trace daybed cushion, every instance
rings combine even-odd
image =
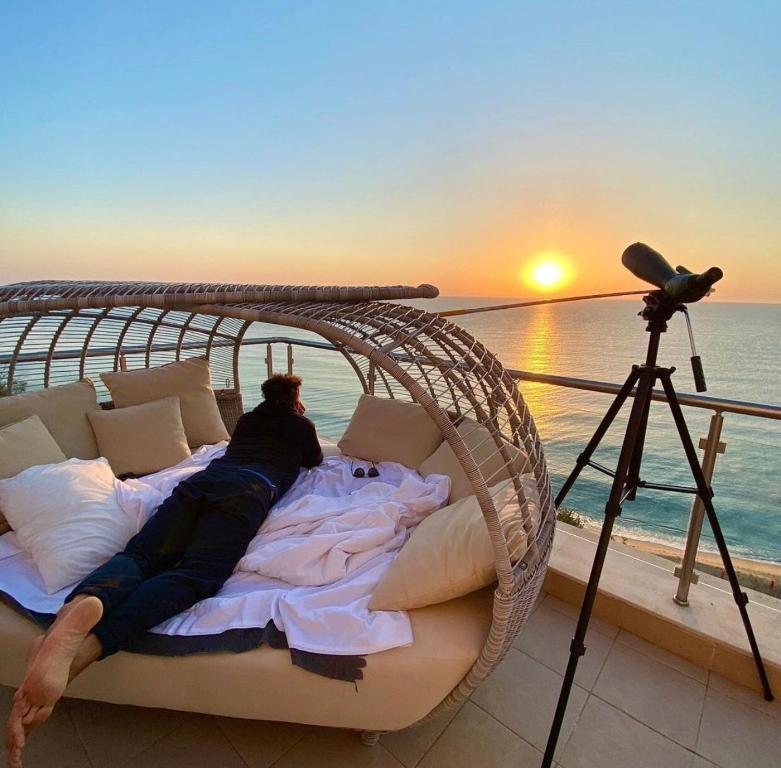
[[[114,475],[106,459],[100,458],[90,461],[71,459],[62,463],[31,467],[12,478],[0,480],[0,507],[14,530],[20,547],[30,555],[41,574],[45,588],[51,593],[78,581],[120,550],[135,532],[135,524],[123,511],[116,501]]]
[[[38,416],[34,415],[17,422],[0,428],[0,479],[11,477],[28,468],[37,465],[59,463],[68,459]]]
[[[471,419],[465,419],[458,425],[457,430],[479,467],[488,485],[493,485],[511,477],[510,472],[488,429]],[[445,440],[419,467],[419,473],[425,477],[430,474],[444,474],[451,478],[450,502],[454,502],[472,495],[474,490],[455,453]],[[526,463],[526,454],[510,443],[505,443],[515,475],[529,470],[524,467]]]
[[[435,450],[442,441],[440,429],[419,404],[393,399],[380,398],[363,394],[360,399],[346,431],[337,444],[343,454],[375,462],[389,461],[401,463],[415,469]]]
[[[131,473],[139,476],[173,466],[191,455],[183,425],[180,410],[180,401],[178,397],[169,397],[140,405],[90,413],[89,419],[96,436],[101,456],[107,458],[116,476]]]
[[[132,705],[164,708],[262,720],[284,721],[365,730],[393,730],[407,727],[425,715],[455,687],[471,667],[483,647],[491,622],[492,598],[490,589],[453,601],[410,612],[415,644],[366,656],[364,678],[355,685],[322,677],[292,665],[288,650],[275,650],[266,646],[244,653],[197,654],[185,657],[165,657],[119,653],[87,669],[68,688],[68,696]],[[21,681],[27,645],[39,632],[34,624],[0,603],[0,684],[15,686]]]
[[[122,372],[107,372],[101,374],[101,378],[110,391],[115,407],[120,408],[142,404],[168,397],[176,396],[180,398],[181,416],[189,446],[193,448],[206,444],[213,444],[230,438],[222,420],[211,383],[209,367],[206,358],[200,357],[176,362],[159,367]]]
[[[470,496],[441,509],[428,516],[418,525],[389,568],[371,598],[369,608],[373,610],[401,610],[417,608],[452,599],[491,584],[496,578],[493,548],[482,512],[475,496]],[[526,552],[528,538],[522,526],[514,485],[508,481],[500,488],[491,488],[492,494],[499,492],[494,500],[511,555],[511,562],[516,562]]]
[[[99,457],[96,440],[86,414],[100,409],[93,383],[87,379],[82,381],[11,396],[0,398],[0,427],[37,414],[67,458],[93,459]]]

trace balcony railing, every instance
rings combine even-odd
[[[781,407],[772,405],[683,393],[677,393],[681,405],[711,411],[708,436],[699,440],[699,446],[703,453],[701,464],[706,478],[710,485],[714,473],[717,456],[725,451],[727,445],[721,438],[724,422],[724,414],[729,413],[768,419],[781,420]],[[701,499],[696,495],[690,514],[683,557],[680,566],[675,569],[678,585],[674,600],[680,605],[687,606],[690,586],[698,580],[694,570],[698,552],[705,512]],[[620,385],[612,383],[508,369],[510,373],[516,380],[614,395],[620,391]],[[666,401],[666,394],[661,390],[653,390],[653,400]]]

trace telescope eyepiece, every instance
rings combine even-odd
[[[723,278],[723,272],[720,268],[716,267],[712,267],[702,273],[701,277],[708,279],[711,285]]]

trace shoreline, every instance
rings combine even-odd
[[[627,545],[640,551],[670,560],[681,560],[683,553],[682,549],[669,545],[633,538],[619,534],[614,534],[611,538],[615,542]],[[736,572],[749,574],[753,576],[774,581],[781,581],[781,564],[738,557],[732,557]],[[697,557],[697,562],[710,567],[722,569],[723,567],[720,554],[700,551]]]

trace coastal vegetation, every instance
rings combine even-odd
[[[580,528],[584,528],[584,522],[581,516],[571,508],[567,507],[561,507],[558,511],[557,516],[557,520],[564,523]]]

